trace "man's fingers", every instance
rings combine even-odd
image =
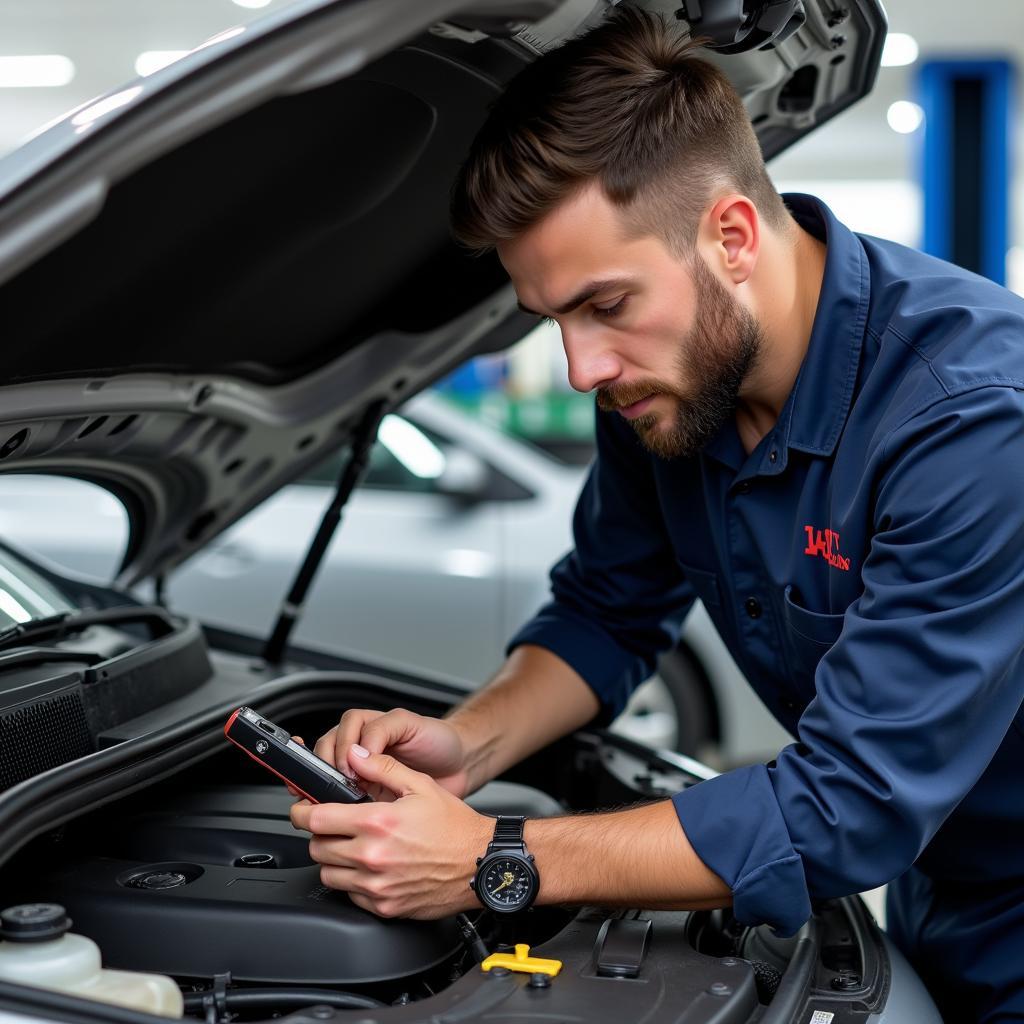
[[[368,723],[382,716],[381,712],[364,709],[352,709],[345,712],[334,732],[334,748],[329,756],[324,756],[347,776],[355,777],[348,759],[348,750],[353,744],[361,742]]]
[[[332,866],[354,868],[364,868],[363,864],[350,852],[353,840],[347,838],[341,839],[334,837],[327,838],[314,835],[309,841],[309,852],[312,859],[325,866]]]
[[[404,709],[394,709],[370,721],[364,726],[361,736],[354,740],[373,754],[379,754],[411,738],[415,734],[418,717]]]
[[[350,709],[344,713],[338,725],[327,732],[319,739],[314,749],[316,755],[333,764],[346,775],[354,778],[359,772],[359,766],[353,759],[352,750],[356,744],[374,756],[415,738],[421,717],[403,709],[395,709],[385,713],[367,709]]]
[[[362,873],[353,868],[325,865],[320,868],[320,876],[322,884],[330,888],[347,892],[351,894],[363,892],[364,888],[361,877]]]
[[[308,824],[309,816],[309,812],[313,806],[308,800],[302,799],[293,804],[288,815],[294,828],[310,831]]]
[[[313,750],[314,754],[324,760],[331,764],[335,764],[335,737],[339,726],[335,726],[317,740]]]
[[[396,901],[383,896],[377,883],[365,873],[350,868],[323,866],[320,873],[321,882],[330,888],[347,892],[353,904],[361,909],[382,917],[394,917],[399,915],[399,907]]]
[[[362,804],[348,804],[336,803],[314,804],[302,799],[291,806],[290,819],[294,827],[322,836],[349,837],[360,834],[373,826],[374,821],[379,812],[372,803]]]
[[[361,779],[380,785],[398,797],[422,791],[425,786],[435,785],[429,777],[408,767],[389,755],[371,752],[355,743],[350,750],[349,762],[355,769]]]

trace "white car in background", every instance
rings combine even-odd
[[[329,651],[367,654],[402,668],[433,671],[473,689],[498,667],[506,641],[548,597],[548,570],[571,545],[571,517],[585,473],[468,415],[428,392],[384,419],[366,477],[345,508],[343,521],[319,571],[294,635],[296,643]],[[269,633],[291,581],[329,501],[344,459],[340,452],[297,483],[285,487],[205,547],[166,580],[168,606],[211,624],[257,634]],[[662,659],[658,676],[639,690],[614,730],[654,747],[676,749],[722,766],[769,757],[789,740],[755,698],[699,603],[686,621],[680,646]],[[92,485],[64,478],[20,474],[0,477],[0,538],[71,571],[107,581],[116,577],[128,538],[125,512],[116,498]]]

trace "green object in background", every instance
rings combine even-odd
[[[448,401],[471,414],[514,435],[535,441],[539,439],[560,439],[576,441],[590,441],[594,436],[594,400],[592,395],[569,392],[556,392],[530,397],[512,397],[496,390],[474,395],[444,394]]]

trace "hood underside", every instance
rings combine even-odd
[[[0,317],[6,328],[0,363],[0,469],[75,475],[104,484],[124,499],[134,529],[119,581],[125,585],[170,569],[250,509],[344,443],[367,408],[380,400],[393,407],[473,354],[503,348],[529,329],[496,258],[471,258],[452,243],[446,226],[450,183],[501,86],[545,45],[603,15],[607,3],[548,0],[416,0],[307,0],[193,53],[170,68],[76,111],[0,163]],[[872,83],[885,28],[878,0],[851,3],[844,36],[848,60],[836,62],[827,8],[809,0],[805,27],[776,49],[729,56],[713,55],[742,92],[769,157],[865,93]]]

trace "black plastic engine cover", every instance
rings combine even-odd
[[[291,799],[286,792],[266,787],[227,787],[184,796],[178,804],[112,821],[109,817],[85,839],[74,839],[68,858],[19,883],[19,901],[42,899],[63,904],[73,920],[73,931],[91,937],[101,948],[105,966],[201,978],[228,971],[239,981],[309,984],[356,985],[395,979],[428,970],[458,951],[461,940],[453,919],[428,922],[383,920],[356,907],[345,894],[325,889],[307,851],[307,836],[292,829],[286,814]],[[235,866],[236,860],[251,854],[271,856],[275,868]]]

